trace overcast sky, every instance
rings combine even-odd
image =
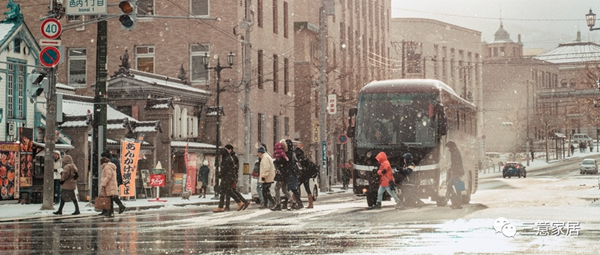
[[[557,47],[559,43],[575,41],[577,30],[582,31],[582,40],[600,43],[600,31],[590,32],[585,21],[585,16],[591,8],[600,18],[600,1],[594,0],[392,0],[392,18],[408,17],[429,18],[475,30],[482,32],[482,40],[489,42],[493,41],[494,33],[498,30],[501,18],[505,29],[510,33],[512,41],[517,41],[518,34],[520,34],[525,48],[543,48],[547,50]],[[595,26],[600,28],[600,20]]]

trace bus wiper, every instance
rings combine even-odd
[[[405,144],[407,146],[423,146],[423,143],[419,142],[405,142],[407,143],[402,143]]]

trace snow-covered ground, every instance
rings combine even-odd
[[[166,202],[157,202],[152,198],[132,200],[123,200],[124,204],[131,210],[140,209],[165,210],[177,208],[184,206],[216,206],[217,200],[212,200],[213,194],[207,194],[207,198],[200,198],[196,195],[190,196],[189,200],[185,200],[180,197],[174,197],[160,198]],[[0,221],[9,221],[17,219],[37,218],[39,217],[52,216],[52,212],[58,208],[58,205],[54,205],[54,210],[41,210],[41,204],[0,204]],[[535,171],[560,161],[550,160],[550,162],[545,162],[545,157],[541,157],[529,162],[527,169],[528,172]],[[79,202],[81,215],[94,215],[98,214],[90,203],[86,202]],[[480,172],[480,178],[494,178],[502,175],[496,168],[493,172],[491,168]],[[582,159],[594,155],[599,155],[600,153],[596,152],[580,152],[577,148],[575,154],[567,159],[578,158]],[[341,190],[341,185],[334,185],[331,193],[321,193],[319,197],[328,196],[335,193],[344,192],[352,192],[351,189],[345,190]],[[74,210],[73,203],[67,202],[63,211],[63,215],[70,215]],[[592,204],[596,206],[600,206],[600,199]],[[259,206],[253,203],[248,207],[251,209]],[[243,194],[246,199],[250,199],[251,194]],[[232,201],[232,208],[236,207],[235,203]],[[526,161],[521,162],[526,166]],[[543,155],[536,155],[537,158]]]

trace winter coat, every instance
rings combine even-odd
[[[239,177],[238,178],[239,170],[239,160],[235,152],[232,150],[230,154],[234,164],[233,166],[234,174],[235,181],[237,181]]]
[[[118,185],[122,185],[123,183],[121,170],[120,165],[120,161],[116,158],[111,155],[110,159],[109,157],[111,163],[113,163],[116,167],[116,171],[115,169],[117,183]]]
[[[220,172],[219,174],[221,178],[221,182],[225,184],[230,185],[236,180],[236,171],[234,168],[235,164],[233,159],[230,154],[227,154],[222,157]]]
[[[101,191],[100,196],[118,196],[119,194],[117,183],[116,165],[111,162],[102,164]]]
[[[291,163],[284,150],[283,145],[283,144],[279,142],[275,144],[274,149],[274,157],[273,155],[274,160],[274,164],[276,171],[275,181],[282,182],[287,182],[289,178],[289,164]]]
[[[59,155],[59,159],[55,159],[54,166],[54,180],[60,180],[62,172],[63,172],[62,164],[62,160]]]
[[[202,188],[206,188],[208,183],[208,177],[210,170],[208,166],[204,165],[200,167],[199,172],[199,180],[203,181],[202,182]]]
[[[380,186],[383,187],[388,187],[390,182],[390,181],[394,181],[394,179],[392,169],[390,164],[385,153],[384,152],[380,152],[376,157],[376,158],[380,164],[379,171],[378,169],[377,173],[380,177]]]
[[[72,157],[69,155],[67,155],[62,158],[63,171],[61,175],[60,181],[62,182],[61,186],[61,190],[75,190],[77,186],[77,182],[74,178],[75,172],[79,171],[78,170],[74,163]]]
[[[290,164],[289,176],[287,184],[287,189],[290,190],[297,190],[299,186],[299,183],[298,178],[296,175],[296,173],[293,168],[296,163],[295,161],[295,157],[296,156],[292,155],[292,160],[289,162]]]
[[[259,183],[272,183],[274,182],[275,174],[275,167],[273,163],[273,160],[269,154],[265,152],[262,157],[260,163],[260,176]]]

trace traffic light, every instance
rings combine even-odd
[[[41,95],[44,91],[48,91],[49,85],[49,81],[44,73],[31,73],[27,78],[28,94],[30,98],[30,102],[33,103],[37,97]]]
[[[137,7],[136,2],[135,0],[131,0],[127,1],[124,0],[119,3],[119,9],[120,7],[122,13],[120,17],[119,16],[119,21],[120,21],[122,26],[121,26],[123,30],[131,30],[135,29],[136,18],[137,14]]]

